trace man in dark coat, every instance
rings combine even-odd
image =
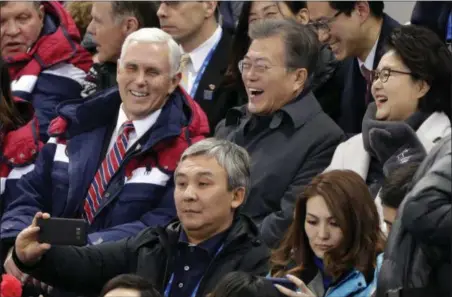
[[[266,247],[258,238],[258,230],[249,218],[239,214],[238,209],[245,199],[250,179],[250,161],[247,152],[242,148],[230,142],[210,138],[194,144],[183,153],[176,171],[174,180],[176,185],[174,195],[178,219],[165,227],[148,228],[135,237],[115,242],[88,247],[50,247],[48,243],[41,244],[37,242],[38,231],[36,227],[37,218],[50,218],[48,214],[38,213],[30,227],[26,228],[17,238],[13,259],[20,269],[49,284],[82,294],[97,294],[108,280],[120,274],[133,273],[149,279],[160,293],[168,297],[204,296],[210,292],[223,276],[230,272],[239,270],[259,275],[267,275],[269,253]]]
[[[377,292],[377,297],[386,297],[388,292],[393,292],[393,296],[425,297],[434,296],[450,296],[451,290],[450,282],[451,274],[451,231],[452,226],[451,205],[452,192],[451,187],[452,180],[451,147],[451,135],[441,140],[432,150],[420,166],[413,180],[413,187],[406,197],[399,208],[398,214],[389,237],[380,274],[378,279]]]

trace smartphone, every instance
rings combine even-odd
[[[87,244],[87,233],[88,225],[86,221],[82,219],[54,218],[50,217],[52,218],[46,219],[39,218],[36,224],[40,227],[40,231],[38,235],[38,242],[43,243],[48,243],[54,245],[66,245],[83,246]]]
[[[293,282],[286,278],[267,278],[267,280],[271,281],[273,284],[277,284],[282,286],[288,289],[293,291],[297,291],[298,289],[296,285]]]

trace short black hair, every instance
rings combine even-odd
[[[345,14],[345,15],[350,16],[352,11],[355,9],[355,5],[356,5],[358,1],[329,1],[329,3],[330,7]],[[378,18],[382,18],[384,14],[384,2],[382,1],[367,1],[372,15]]]
[[[257,39],[266,38],[274,36],[280,36],[284,42],[286,55],[285,57],[286,67],[290,69],[306,68],[309,76],[313,74],[317,64],[320,50],[320,44],[317,35],[311,27],[299,23],[291,19],[283,19],[279,20],[273,19],[268,19],[257,22],[251,26],[249,35],[252,40]]]
[[[280,297],[281,295],[277,289],[273,285],[270,281],[264,278],[260,277],[254,276],[248,273],[238,271],[236,272],[232,272],[226,275],[218,284],[212,293],[207,296],[210,297]]]
[[[379,195],[381,199],[383,205],[392,208],[397,209],[410,189],[412,185],[413,178],[418,168],[420,163],[416,162],[412,162],[396,169],[388,175],[384,182]]]
[[[425,81],[429,84],[430,88],[424,97],[419,100],[418,109],[426,113],[443,112],[451,119],[452,79],[452,54],[447,47],[434,32],[427,28],[415,25],[406,25],[394,29],[386,41],[386,50],[394,50],[405,66],[409,68],[412,79]]]
[[[138,21],[139,24],[139,28],[150,28],[155,27],[159,28],[160,26],[159,20],[157,16],[157,12],[158,8],[156,2],[152,1],[111,1],[112,11],[114,16],[123,16],[127,15],[135,17]]]
[[[148,280],[140,276],[131,274],[123,274],[114,278],[107,282],[107,283],[103,288],[101,292],[100,297],[104,297],[107,293],[113,290],[121,288],[124,289],[130,289],[137,290],[140,294],[141,297],[162,297],[159,292],[155,289],[153,284]]]

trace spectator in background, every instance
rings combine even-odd
[[[452,178],[451,134],[440,141],[430,152],[420,166],[414,177],[410,190],[400,206],[396,220],[393,225],[392,230],[389,236],[377,288],[377,297],[385,297],[389,295],[397,296],[426,297],[432,296],[447,297],[451,294],[451,231],[452,226],[451,203],[452,192],[451,188]]]
[[[4,210],[20,195],[20,191],[17,186],[19,179],[27,173],[33,170],[35,161],[42,145],[38,138],[38,134],[39,128],[36,120],[33,116],[33,109],[30,103],[25,101],[15,101],[12,96],[11,91],[11,80],[10,80],[7,66],[0,57],[0,80],[1,78],[0,91],[0,218],[3,217]],[[0,276],[3,270],[3,266],[6,256],[7,249],[0,244]],[[16,272],[10,267],[6,267],[6,272],[11,273]]]
[[[362,178],[354,172],[336,170],[316,176],[310,184],[306,186],[296,204],[295,217],[281,245],[273,253],[271,259],[271,276],[278,277],[284,277],[289,274],[288,278],[298,285],[304,296],[320,296],[331,297],[342,296],[369,297],[375,291],[378,273],[383,259],[383,251],[385,243],[384,236],[380,229],[378,213],[372,198]],[[290,290],[277,286],[280,291],[288,296],[299,296],[292,295]]]
[[[376,102],[370,104],[362,124],[363,133],[355,136],[339,146],[336,151],[329,167],[331,169],[348,169],[357,172],[367,183],[375,198],[384,180],[383,168],[390,157],[401,153],[406,149],[424,150],[428,153],[437,141],[451,133],[450,112],[452,65],[452,55],[438,37],[431,31],[422,27],[411,25],[396,28],[388,38],[386,46],[388,50],[381,60],[374,74],[374,81],[371,89]]]
[[[344,76],[344,86],[341,95],[339,125],[347,134],[356,134],[361,132],[361,125],[367,106],[372,100],[372,95],[370,91],[371,79],[371,72],[377,67],[384,52],[383,46],[386,38],[400,24],[384,13],[384,1],[336,1],[322,2],[308,1],[308,7],[311,23],[317,30],[320,41],[329,45],[338,60],[345,61],[340,76]]]
[[[97,52],[96,57],[97,61],[91,69],[89,74],[86,78],[82,98],[116,85],[117,61],[120,57],[122,44],[128,35],[142,28],[159,28],[159,22],[156,15],[157,9],[156,4],[152,1],[110,1],[102,2],[98,1],[93,3],[91,14],[92,20],[87,29],[87,33],[91,34],[96,47]]]
[[[219,1],[219,11],[221,16],[221,20],[223,29],[225,29],[229,30],[232,35],[235,31],[238,21],[242,8],[243,4],[247,2],[241,1]]]
[[[212,293],[205,297],[281,297],[279,292],[270,281],[265,278],[252,275],[251,274],[239,271],[228,273],[220,282],[219,282]]]
[[[419,162],[411,162],[408,160],[402,165],[388,175],[384,182],[379,195],[381,199],[381,203],[383,208],[383,213],[384,221],[386,225],[388,233],[390,232],[396,217],[399,206],[412,186],[412,181],[415,173],[419,166]]]
[[[218,122],[223,119],[227,111],[231,106],[228,102],[215,100],[212,95],[222,81],[227,65],[227,57],[230,51],[230,46],[232,37],[228,31],[222,29],[219,24],[218,1],[162,1],[157,13],[163,30],[172,36],[175,41],[179,43],[183,53],[181,66],[182,72],[182,79],[181,84],[188,94],[197,101],[208,117],[211,133],[213,133]]]
[[[311,179],[326,168],[336,147],[344,138],[342,131],[323,111],[310,89],[310,78],[315,70],[320,46],[315,33],[308,27],[300,24],[293,20],[265,20],[251,27],[250,36],[252,40],[250,48],[239,66],[249,101],[247,105],[230,109],[225,118],[218,126],[215,136],[229,140],[247,149],[252,159],[252,182],[249,194],[249,199],[243,210],[259,224],[263,239],[270,246],[276,246],[293,219],[293,210],[298,192],[298,188],[308,184]]]
[[[414,7],[411,15],[411,19],[410,24],[424,26],[436,33],[441,40],[446,43],[447,42],[448,30],[450,35],[452,28],[448,27],[448,23],[452,13],[452,2],[448,1],[441,2],[441,1],[432,2],[428,1],[417,1]],[[448,38],[452,38],[452,36]]]
[[[92,63],[90,54],[80,46],[80,36],[76,26],[69,14],[58,2],[53,1],[31,2],[19,2],[7,1],[0,3],[1,33],[1,54],[9,67],[10,76],[13,81],[11,87],[14,96],[33,104],[39,123],[39,131],[41,140],[46,141],[48,138],[47,131],[50,121],[56,117],[56,106],[60,103],[70,99],[78,98],[82,89],[82,83]]]
[[[269,1],[265,2],[257,1],[243,2],[243,9],[238,23],[237,30],[234,37],[230,54],[228,69],[226,73],[224,81],[214,94],[214,100],[227,103],[229,107],[239,106],[247,103],[246,91],[241,76],[238,66],[239,61],[243,59],[248,49],[251,42],[249,35],[250,25],[259,20],[268,19],[293,19],[302,24],[307,24],[309,21],[309,15],[307,10],[306,1]],[[340,107],[340,95],[343,79],[337,76],[336,74],[340,65],[327,45],[322,45],[320,52],[319,61],[315,67],[315,72],[311,79],[310,87],[325,113],[327,113],[333,120],[337,120]]]
[[[147,279],[137,275],[131,274],[122,274],[110,280],[103,288],[101,292],[100,297],[162,297],[155,289],[152,283]]]
[[[257,275],[265,275],[268,270],[268,249],[259,239],[258,231],[252,220],[240,214],[239,207],[244,203],[250,180],[250,160],[246,150],[232,143],[211,138],[193,144],[183,153],[176,171],[174,197],[179,218],[165,227],[156,227],[147,229],[135,237],[111,243],[88,247],[51,247],[37,242],[36,222],[38,218],[49,218],[48,214],[37,213],[31,226],[22,232],[17,238],[14,256],[15,263],[24,271],[31,273],[36,278],[82,294],[96,294],[106,281],[119,274],[132,273],[142,276],[151,281],[162,295],[169,297],[204,296],[212,291],[218,282],[227,274],[234,271],[242,271]]]
[[[88,234],[89,244],[115,241],[135,235],[148,226],[165,225],[176,216],[173,194],[174,188],[172,177],[178,161],[185,148],[203,138],[208,132],[207,118],[199,107],[178,88],[180,76],[178,69],[180,58],[179,47],[169,35],[157,28],[145,28],[130,34],[124,43],[118,70],[118,87],[103,91],[87,100],[72,101],[59,106],[58,112],[60,116],[51,124],[51,138],[36,161],[36,169],[21,179],[20,193],[8,207],[2,219],[0,233],[2,244],[12,246],[18,233],[31,223],[35,212],[46,211],[57,217],[84,218],[89,222]]]
[[[72,17],[79,31],[81,37],[84,37],[88,26],[92,19],[91,15],[91,11],[93,3],[92,1],[70,1],[65,4],[65,8],[67,9],[69,13]]]

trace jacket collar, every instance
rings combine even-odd
[[[273,114],[272,119],[269,125],[270,129],[277,129],[282,123],[286,115],[291,122],[294,128],[298,129],[311,119],[311,118],[323,110],[312,92],[308,90],[308,91],[302,93],[291,102],[287,104]],[[236,125],[239,123],[240,119],[244,117],[248,119],[254,116],[248,112],[246,105],[239,107],[233,108],[227,113],[225,122],[226,126],[232,125]]]
[[[76,135],[104,126],[112,125],[117,116],[122,101],[117,86],[116,86],[95,94],[91,97],[63,102],[63,103],[57,106],[57,113],[68,122],[67,137],[70,138]],[[157,121],[153,126],[154,131],[158,129],[164,130],[166,135],[171,134],[179,135],[183,127],[187,128],[187,136],[196,136],[208,134],[209,130],[207,117],[198,105],[180,88],[176,88],[162,109],[162,111]]]

